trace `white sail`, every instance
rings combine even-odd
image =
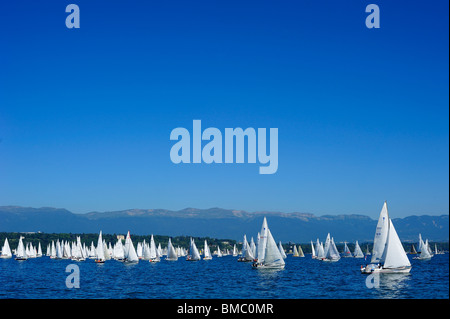
[[[168,249],[166,261],[167,260],[175,261],[178,260],[178,255],[171,242],[171,240],[169,237],[168,245]]]
[[[299,254],[297,249],[295,245],[294,244],[293,251],[293,257],[299,257]]]
[[[116,260],[120,260],[124,259],[124,250],[123,245],[121,239],[118,239],[117,242],[114,247],[114,257]]]
[[[18,246],[16,250],[16,259],[27,259],[26,250],[25,252],[25,247],[22,240],[22,238],[24,237],[20,236]]]
[[[207,260],[211,260],[212,258],[212,257],[209,247],[207,243],[207,240],[205,240],[204,243],[204,258],[202,259]]]
[[[264,255],[264,263],[263,261],[264,266],[269,267],[281,268],[284,267],[285,263],[283,258],[270,231],[268,229],[267,234],[266,247]]]
[[[125,257],[124,261],[129,262],[138,262],[139,260],[135,249],[130,236],[130,232],[128,231],[125,242],[125,250],[124,248],[125,253]]]
[[[199,252],[193,239],[191,237],[189,252],[187,260],[192,261],[196,261],[201,259]]]
[[[247,235],[244,235],[243,244],[241,255],[243,256],[240,258],[246,261],[251,261],[255,259],[254,253],[252,248],[247,241],[246,236]]]
[[[217,248],[217,257],[222,257],[223,255],[219,246]]]
[[[377,224],[376,229],[374,240],[374,244],[372,254],[371,263],[378,263],[384,259],[383,253],[384,253],[388,232],[389,226],[389,220],[387,206],[386,200],[380,213],[379,219]]]
[[[160,260],[160,259],[158,255],[157,248],[154,239],[153,234],[151,235],[150,248],[150,259],[148,260],[155,262]]]
[[[336,246],[333,238],[331,238],[331,241],[330,246],[328,250],[327,257],[326,257],[327,259],[335,261],[340,259],[340,255],[338,250]]]
[[[287,258],[286,254],[282,245],[281,241],[280,240],[278,247],[283,258],[283,259]]]
[[[11,258],[12,256],[12,254],[9,243],[7,238],[5,238],[5,241],[3,246],[2,249],[1,253],[0,258]]]
[[[301,247],[301,245],[298,246],[298,251],[299,257],[305,257],[304,253]]]
[[[357,240],[355,244],[354,257],[357,258],[363,258],[364,256],[364,255],[359,245],[358,241]]]
[[[266,247],[267,247],[268,227],[266,217],[264,217],[263,222],[260,233],[259,234],[258,240],[257,255],[258,262],[263,263],[265,259]]]
[[[312,254],[312,258],[315,258],[316,256],[316,254],[313,242],[311,240],[311,246]]]
[[[343,251],[344,257],[353,257],[350,250],[347,245],[345,241],[344,246],[344,253]]]
[[[386,252],[385,257],[383,268],[393,268],[410,267],[411,265],[401,242],[393,225],[392,220],[389,219],[389,230],[386,248]]]
[[[63,250],[61,246],[61,244],[58,239],[56,243],[56,257],[54,258],[58,259],[62,259],[63,257]]]
[[[411,265],[401,242],[398,236],[391,219],[389,218],[387,210],[387,203],[385,202],[382,209],[376,230],[372,260],[374,260],[379,264],[372,263],[365,267],[361,267],[361,272],[364,273],[369,274],[373,272],[390,273],[408,273],[411,269]]]
[[[285,264],[284,260],[276,243],[268,227],[266,216],[264,218],[259,238],[257,250],[258,250],[257,262],[253,263],[253,268],[284,268]]]
[[[98,241],[96,249],[96,260],[100,262],[104,262],[105,260],[104,250],[103,243],[102,235],[102,231],[100,231],[98,239]]]

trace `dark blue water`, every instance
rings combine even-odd
[[[142,260],[137,264],[125,264],[112,260],[108,261],[104,264],[97,264],[92,260],[77,262],[69,260],[51,260],[47,257],[37,258],[19,262],[13,259],[0,259],[0,298],[117,298],[212,299],[237,299],[280,298],[285,299],[312,298],[329,299],[350,298],[377,299],[381,298],[420,299],[449,299],[449,255],[436,255],[429,261],[410,260],[413,266],[410,274],[381,274],[377,286],[373,280],[372,285],[377,287],[369,288],[366,284],[367,275],[360,274],[360,266],[364,259],[344,258],[334,263],[327,263],[311,259],[310,255],[304,258],[287,257],[285,269],[276,271],[252,269],[250,263],[239,263],[236,257],[226,256],[208,261],[188,262],[181,258],[176,262],[163,261],[153,264]],[[79,279],[80,288],[66,288],[66,279],[70,272],[65,272],[68,264],[76,264],[79,268]]]

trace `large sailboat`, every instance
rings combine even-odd
[[[387,202],[385,202],[381,211],[375,233],[374,243],[371,261],[371,264],[364,266],[366,267],[361,266],[361,273],[368,274],[375,272],[386,273],[408,273],[411,269],[411,265],[404,249],[395,229],[391,219],[389,218],[387,206]]]
[[[285,267],[285,263],[283,258],[273,237],[268,227],[266,216],[264,218],[258,242],[257,259],[252,265],[253,268],[260,269],[281,269]]]

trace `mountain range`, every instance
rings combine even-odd
[[[141,235],[152,234],[174,236],[206,236],[216,238],[241,240],[245,233],[248,238],[256,236],[261,227],[263,216],[267,217],[268,223],[272,233],[277,241],[304,243],[317,239],[324,240],[328,232],[332,235],[336,242],[373,241],[377,221],[367,216],[355,214],[343,215],[329,215],[317,216],[306,213],[260,212],[250,212],[218,208],[203,209],[191,208],[175,211],[164,209],[134,209],[106,212],[92,212],[84,214],[75,214],[65,209],[48,207],[34,208],[15,206],[0,206],[0,232],[35,232],[39,231],[49,233],[97,233],[102,229],[103,233],[118,234],[124,234],[129,230],[132,234]],[[407,242],[417,242],[419,233],[426,239],[433,241],[449,241],[449,215],[432,216],[428,215],[394,218],[393,222],[401,240]]]

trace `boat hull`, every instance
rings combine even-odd
[[[389,274],[390,273],[408,273],[410,272],[412,267],[410,266],[401,267],[395,268],[386,268],[370,264],[372,265],[368,265],[365,267],[361,267],[361,273],[364,274],[383,273]]]

